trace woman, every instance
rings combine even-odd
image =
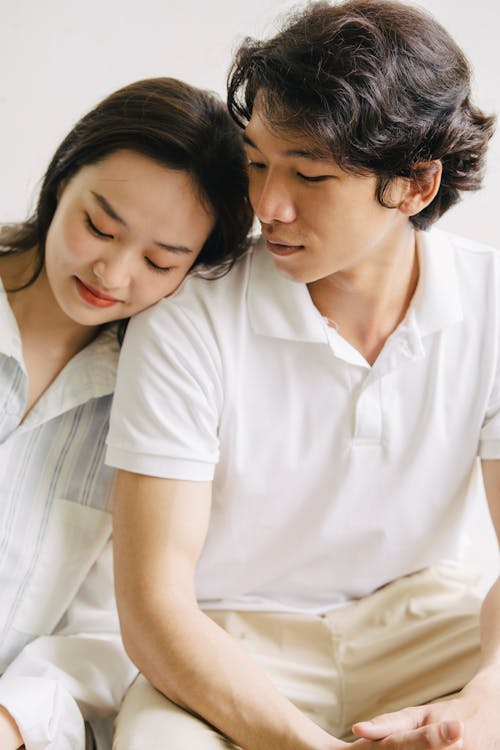
[[[121,646],[112,590],[109,507],[112,472],[103,466],[103,450],[120,337],[128,318],[176,289],[190,269],[212,267],[219,274],[245,250],[251,216],[246,197],[246,164],[240,136],[221,103],[214,96],[173,79],[159,78],[134,83],[110,95],[76,125],[57,150],[46,172],[35,214],[25,223],[4,227],[0,233],[0,395],[0,674],[0,746],[3,750],[26,749],[81,750],[94,744],[84,720],[104,717],[115,710],[135,673]]]

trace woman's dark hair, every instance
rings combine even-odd
[[[23,252],[34,248],[38,250],[36,271],[23,288],[34,282],[43,267],[47,233],[56,209],[59,191],[82,167],[99,162],[117,150],[126,149],[140,153],[169,168],[186,171],[192,176],[202,202],[216,215],[215,225],[194,265],[215,267],[222,273],[245,251],[252,215],[247,196],[247,171],[241,133],[230,117],[223,102],[214,94],[171,78],[153,78],[133,83],[109,95],[79,121],[63,141],[52,158],[42,183],[36,208],[32,216],[23,223],[4,226],[0,232],[0,247],[7,253]]]
[[[314,3],[291,17],[282,31],[272,38],[261,42],[247,38],[237,53],[228,81],[228,105],[233,118],[242,128],[249,122],[257,93],[266,119],[278,130],[297,130],[313,140],[327,157],[332,158],[346,171],[359,174],[372,173],[378,175],[377,198],[383,206],[389,193],[391,180],[396,176],[425,180],[432,160],[441,160],[443,168],[441,187],[433,201],[411,220],[416,228],[424,229],[460,199],[460,192],[480,188],[487,144],[493,133],[494,117],[485,115],[470,102],[470,70],[465,56],[445,29],[423,11],[392,0],[351,0],[340,4]]]

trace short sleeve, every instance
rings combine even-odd
[[[493,374],[485,416],[480,436],[478,455],[482,459],[500,459],[500,252],[495,257],[495,268],[491,275],[495,279],[494,288],[495,312],[490,313],[489,325],[494,326],[494,334],[491,339],[490,345],[492,349]]]
[[[218,426],[222,399],[220,355],[208,321],[195,310],[174,304],[169,299],[142,313],[130,322],[120,358],[116,390],[112,410],[108,440],[107,461],[111,466],[142,474],[175,479],[204,481],[212,479],[219,455]]]
[[[500,459],[500,386],[499,377],[497,373],[497,379],[492,394],[480,436],[479,449],[479,457],[482,459],[492,459],[490,460]]]

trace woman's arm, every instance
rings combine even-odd
[[[137,673],[124,651],[120,636],[113,591],[111,542],[110,540],[93,566],[67,611],[53,634],[36,638],[24,648],[8,667],[0,679],[0,703],[16,726],[27,747],[46,748],[53,750],[85,750],[84,719],[101,718],[117,711],[124,693]],[[6,723],[0,719],[0,740]],[[1,749],[9,748],[9,744],[0,742]],[[13,750],[20,745],[10,744]],[[14,732],[13,741],[19,741]]]

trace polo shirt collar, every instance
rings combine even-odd
[[[306,285],[287,278],[276,270],[272,257],[265,247],[264,240],[260,238],[252,253],[247,294],[247,302],[252,329],[259,335],[291,340],[324,343],[328,343],[328,336],[321,318],[311,299]],[[428,232],[419,232],[417,236],[417,246],[419,257],[419,281],[407,315],[401,326],[408,335],[412,349],[420,351],[422,346],[420,338],[459,322],[463,319],[463,312],[458,275],[453,247],[446,233],[433,229]]]
[[[419,335],[423,337],[457,323],[463,320],[463,308],[458,274],[454,249],[448,235],[440,230],[433,229],[428,232],[420,232],[417,236],[417,245],[419,256],[419,281],[409,310],[414,316]]]
[[[260,238],[253,250],[250,267],[247,294],[247,300],[250,322],[255,333],[265,336],[283,339],[321,343],[327,343],[327,334],[317,309],[314,305],[305,284],[290,280],[276,270],[272,257],[265,247],[264,240]]]

